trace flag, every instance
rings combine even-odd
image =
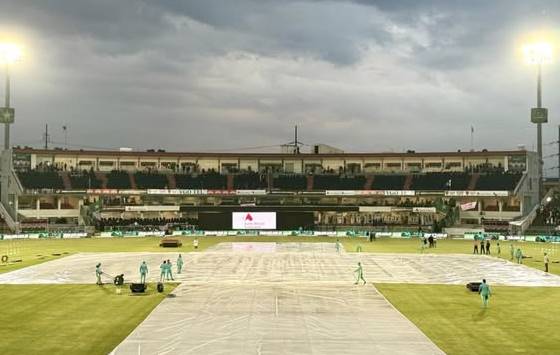
[[[464,211],[471,210],[475,208],[476,208],[477,203],[475,200],[474,202],[470,202],[463,204],[460,205],[461,210]]]

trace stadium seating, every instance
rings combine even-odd
[[[365,185],[366,180],[365,176],[350,176],[328,175],[315,175],[314,178],[314,186],[313,184],[315,190],[363,190]]]
[[[367,187],[376,190],[401,190],[405,189],[416,190],[465,190],[469,189],[478,190],[514,190],[523,174],[506,173],[500,172],[478,173],[475,180],[472,173],[449,173],[437,172],[424,174],[406,175],[391,174],[370,176],[369,178],[363,175],[350,176],[333,174],[322,174],[311,176],[313,190],[363,190]],[[165,174],[154,172],[137,172],[132,175],[132,180],[129,172],[114,170],[104,175],[107,179],[106,187],[112,189],[130,189],[169,188],[169,179]],[[174,175],[177,189],[228,189],[228,176],[211,171],[202,173]],[[57,171],[28,171],[17,173],[24,187],[30,189],[64,189],[64,181]],[[269,189],[268,176],[264,174],[245,172],[230,176],[230,188],[239,189]],[[275,190],[305,191],[308,187],[308,176],[301,174],[280,174],[273,177],[272,186]],[[102,187],[102,182],[95,172],[83,172],[69,172],[68,175],[72,189],[98,188]]]
[[[249,173],[245,173],[234,175],[234,189],[264,189],[268,188],[267,178],[267,174]]]
[[[476,190],[508,190],[510,191],[514,190],[518,183],[521,178],[522,174],[500,173],[491,173],[489,174],[481,174],[476,184]]]
[[[411,190],[445,190],[449,189],[454,190],[466,190],[468,186],[471,176],[465,173],[430,173],[426,174],[413,175]]]
[[[493,220],[483,219],[482,222],[483,227],[486,232],[507,232],[509,228],[509,221]]]
[[[536,217],[533,222],[531,226],[555,226],[560,225],[560,194],[555,193],[549,203],[543,205],[538,208]]]
[[[133,175],[136,183],[138,189],[156,189],[167,188],[168,182],[166,175],[156,173],[137,172]]]
[[[107,188],[114,189],[130,189],[131,187],[129,174],[127,172],[114,170],[107,174]]]
[[[100,230],[104,230],[108,228],[119,227],[130,227],[136,230],[141,230],[145,229],[150,230],[157,227],[168,225],[194,225],[197,221],[189,218],[134,218],[130,219],[114,218],[104,218],[96,220],[96,225]]]
[[[101,182],[97,178],[93,172],[89,172],[85,172],[79,173],[74,172],[69,174],[70,181],[71,183],[72,189],[80,189],[97,188],[101,188]]]
[[[303,175],[289,174],[287,175],[285,174],[274,177],[273,182],[273,186],[275,189],[297,191],[302,191],[306,190],[307,186],[307,177]]]
[[[177,188],[182,189],[227,189],[227,176],[218,173],[212,172],[207,173],[193,175],[177,174],[175,176]]]
[[[402,190],[404,187],[406,176],[404,175],[376,175],[373,180],[372,189],[375,190]]]
[[[18,176],[24,188],[31,189],[63,189],[64,185],[62,179],[56,171],[46,171],[42,172],[38,171],[28,171],[24,172],[19,172]]]

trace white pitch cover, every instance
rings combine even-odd
[[[276,230],[276,212],[232,212],[232,228],[235,229],[258,230]]]

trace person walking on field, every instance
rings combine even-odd
[[[361,279],[364,283],[365,286],[366,282],[366,281],[363,276],[363,271],[362,267],[361,262],[358,262],[358,267],[354,272],[356,273],[357,277],[355,284],[356,285],[358,284]]]
[[[510,243],[510,260],[513,261],[514,259],[514,247],[513,243]]]
[[[195,250],[197,250],[199,245],[199,242],[197,238],[196,237],[193,241],[193,246]]]
[[[489,285],[487,284],[485,279],[483,279],[478,291],[481,297],[483,306],[485,309],[488,305],[489,298],[491,294],[491,291]]]
[[[140,276],[140,281],[143,285],[144,284],[146,280],[146,276],[148,272],[148,267],[145,261],[143,261],[139,268]]]
[[[518,264],[522,264],[523,256],[521,248],[518,248],[515,254],[516,259]]]
[[[167,267],[166,261],[164,260],[162,264],[160,266],[160,282],[163,282],[165,279]]]
[[[490,255],[490,250],[491,244],[489,239],[487,240],[486,241],[486,254],[489,255]]]
[[[169,279],[174,280],[172,273],[172,264],[170,260],[168,258],[167,262],[166,273],[166,279],[169,280]]]
[[[497,255],[499,256],[501,253],[500,243],[498,240],[497,245]]]
[[[182,269],[183,265],[183,260],[181,254],[179,254],[177,261],[177,273],[180,274],[181,274]]]
[[[479,244],[477,237],[478,236],[475,236],[473,249],[473,254],[477,254],[479,253],[478,250],[478,242]]]
[[[548,273],[549,271],[549,257],[547,253],[545,251],[543,261],[544,262],[545,272]]]

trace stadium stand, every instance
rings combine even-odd
[[[376,175],[373,181],[372,185],[372,189],[377,190],[402,190],[405,184],[406,176],[404,175]]]
[[[426,174],[413,175],[411,190],[444,190],[448,189],[457,190],[466,190],[468,186],[471,176],[465,173],[430,173]]]
[[[243,173],[234,175],[233,180],[235,189],[264,189],[268,188],[267,175],[265,174],[253,173],[249,172],[247,173]]]
[[[63,189],[64,185],[62,179],[59,174],[55,171],[27,171],[23,172],[19,172],[18,176],[24,188],[31,189]]]
[[[532,226],[556,226],[560,224],[560,195],[557,193],[553,195],[553,196],[549,203],[541,206],[537,210],[537,215],[535,219],[532,224]]]
[[[517,184],[521,178],[522,174],[516,173],[490,173],[488,174],[481,174],[476,184],[476,190],[514,190]]]
[[[182,189],[227,189],[227,176],[212,171],[204,173],[192,175],[180,174],[176,174],[175,176],[177,188]]]
[[[307,189],[307,178],[305,175],[287,174],[283,174],[274,177],[273,182],[273,188],[278,189],[296,191],[303,191]]]
[[[315,190],[364,190],[366,180],[365,176],[351,176],[329,175],[314,175],[314,182],[313,186]]]
[[[107,188],[116,189],[130,189],[131,187],[129,175],[127,172],[114,170],[106,175],[107,179]]]
[[[135,172],[134,177],[137,188],[142,189],[148,189],[167,188],[168,182],[167,176],[162,174],[146,172]]]
[[[516,173],[432,173],[409,175],[360,175],[352,176],[332,174],[317,175],[289,174],[282,174],[274,176],[272,183],[273,189],[283,189],[293,191],[305,191],[308,187],[308,179],[312,180],[313,190],[363,190],[367,188],[375,190],[459,190],[514,190],[521,179],[522,174]],[[125,171],[114,170],[109,173],[86,171],[81,172],[73,171],[68,173],[71,189],[102,188],[103,186],[100,176],[106,179],[106,188],[117,189],[127,189],[134,188],[134,182],[137,189],[162,188],[169,188],[169,179],[166,174],[154,172],[137,172],[133,174]],[[206,173],[172,175],[171,180],[175,181],[176,188],[185,189],[228,189],[228,175],[211,171]],[[28,189],[65,189],[65,183],[59,173],[55,171],[38,171],[33,170],[17,172],[24,187]],[[235,189],[268,189],[268,174],[245,172],[229,176],[233,183],[231,187]]]
[[[104,218],[96,220],[96,226],[101,230],[106,230],[107,228],[118,227],[128,227],[133,228],[139,230],[150,230],[154,227],[160,227],[168,225],[178,225],[191,226],[197,221],[187,218],[132,218],[128,219],[118,218]]]
[[[93,171],[85,171],[83,172],[73,172],[69,174],[70,183],[72,189],[80,189],[97,188],[101,188],[101,182],[97,178]]]
[[[19,194],[17,207],[20,218],[29,219],[28,227],[40,230],[47,224],[70,228],[85,227],[116,231],[149,229],[161,231],[173,229],[174,222],[181,229],[209,218],[218,222],[231,220],[231,213],[237,211],[273,211],[279,213],[279,221],[292,221],[296,216],[307,215],[296,227],[321,228],[327,230],[374,227],[378,230],[422,230],[440,231],[447,226],[483,227],[487,230],[507,231],[508,223],[525,216],[540,204],[535,187],[534,154],[524,151],[435,153],[373,154],[336,153],[330,154],[224,153],[223,157],[213,153],[111,152],[22,149],[15,156],[14,168],[20,179],[11,187],[19,191],[20,181],[25,190]],[[541,207],[532,226],[549,234],[560,222],[560,198]],[[144,191],[148,189],[178,189],[195,191]],[[14,218],[7,218],[6,223],[14,230]],[[280,228],[295,228],[288,223],[282,223]],[[265,193],[235,190],[267,190]],[[56,222],[57,217],[66,218],[66,222]],[[184,216],[195,220],[185,224]],[[199,228],[211,228],[201,222]],[[528,220],[522,227],[527,228]]]
[[[507,232],[509,228],[509,222],[507,221],[495,220],[482,219],[482,225],[485,231],[488,232]]]

